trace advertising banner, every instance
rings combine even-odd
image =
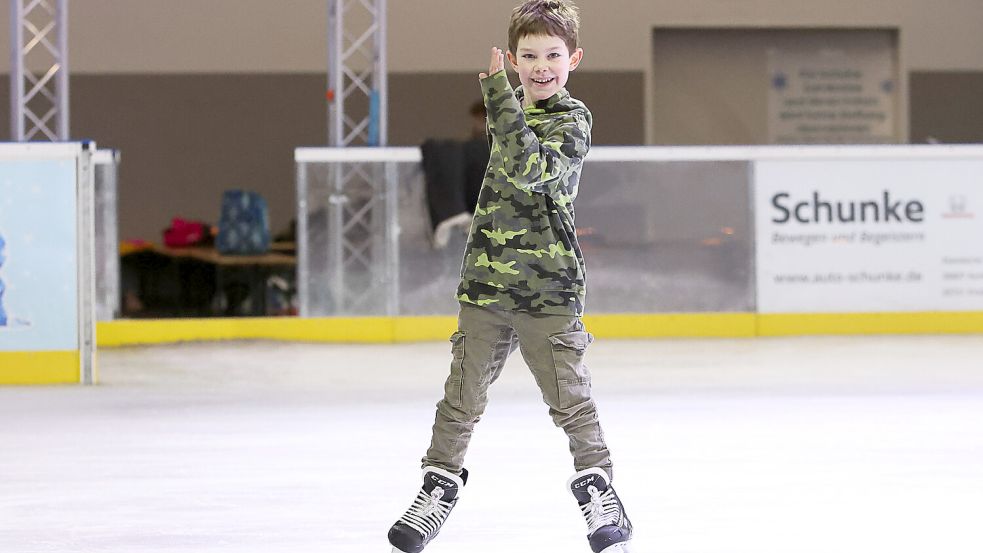
[[[879,160],[818,160],[758,161],[755,166],[755,201],[758,308],[761,313],[835,313],[941,311],[983,311],[983,160],[895,158]]]
[[[59,160],[30,160],[0,159],[0,351],[56,351],[75,350],[79,348],[77,243],[76,160],[71,157]]]

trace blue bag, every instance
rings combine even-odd
[[[216,248],[219,253],[226,255],[254,255],[266,253],[270,247],[271,239],[267,204],[262,196],[255,192],[239,190],[226,190],[223,195],[218,234],[216,238]]]

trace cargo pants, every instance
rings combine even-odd
[[[585,351],[593,339],[577,316],[545,315],[481,307],[462,303],[457,330],[451,337],[453,357],[442,400],[438,402],[431,445],[423,461],[424,466],[435,466],[459,475],[474,427],[484,412],[488,401],[488,389],[498,378],[509,355],[518,348],[541,391],[554,423],[566,433],[575,469],[602,468],[611,477],[612,465],[591,393],[590,374],[584,362]]]

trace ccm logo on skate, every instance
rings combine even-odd
[[[454,487],[454,483],[449,481],[444,480],[434,475],[431,475],[431,479],[435,482],[443,487]]]
[[[577,489],[586,486],[590,484],[594,481],[596,477],[594,476],[593,476],[581,482],[577,483],[574,485],[574,489]]]

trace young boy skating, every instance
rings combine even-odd
[[[458,331],[451,336],[453,359],[442,400],[438,404],[431,445],[423,461],[423,485],[413,503],[388,532],[395,552],[418,553],[435,537],[450,514],[469,476],[463,461],[476,422],[486,409],[488,387],[498,378],[508,355],[518,348],[540,387],[554,422],[567,434],[576,472],[567,484],[587,522],[589,544],[595,553],[625,552],[633,530],[611,482],[612,464],[590,392],[590,375],[582,359],[593,338],[581,324],[585,295],[585,267],[575,230],[573,202],[577,194],[583,160],[590,146],[591,114],[583,103],[571,97],[563,86],[584,55],[578,44],[579,19],[576,8],[569,0],[528,0],[513,10],[508,33],[508,57],[522,85],[513,91],[504,71],[505,53],[492,47],[489,72],[478,75],[488,114],[491,155],[473,219],[457,292],[460,305]]]

